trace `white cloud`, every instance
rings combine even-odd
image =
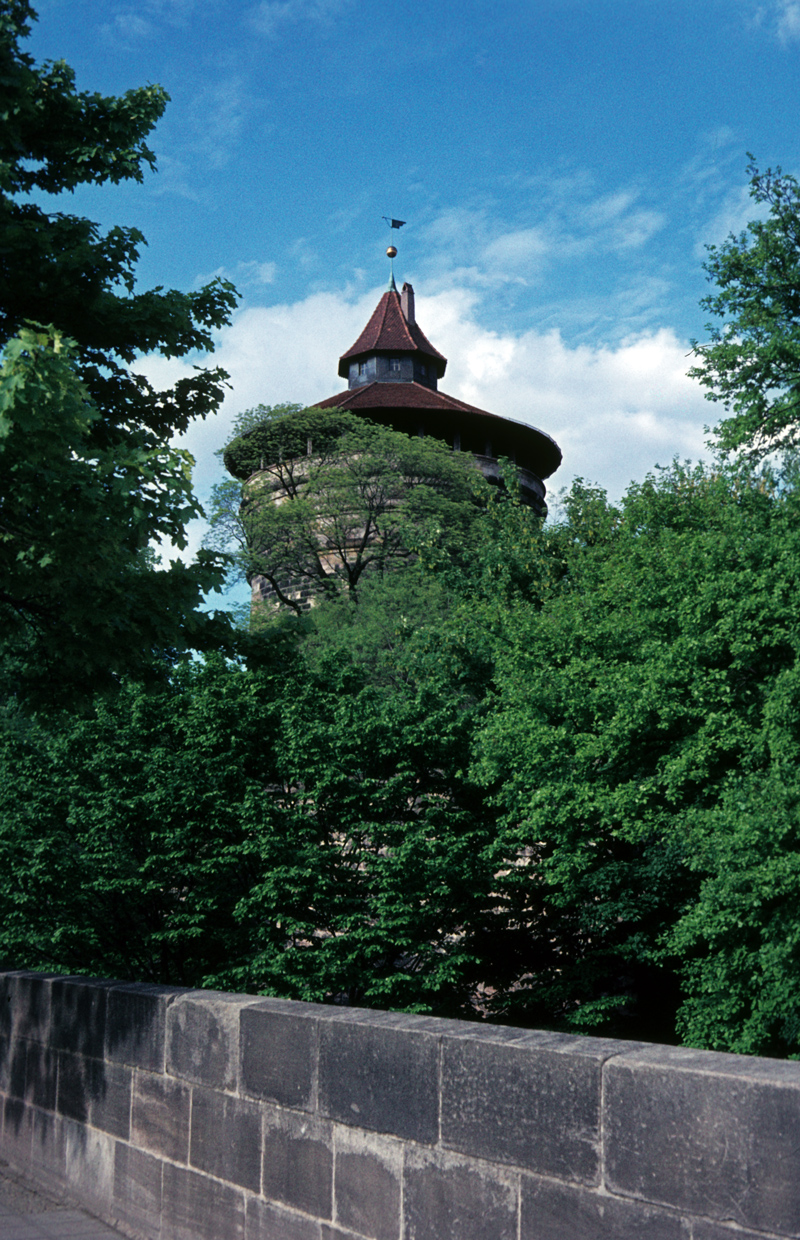
[[[283,26],[306,22],[321,25],[328,25],[350,0],[262,0],[247,15],[248,24],[259,34],[269,37],[276,35]]]
[[[714,216],[703,223],[694,251],[697,257],[705,259],[707,245],[720,245],[732,234],[738,236],[752,219],[765,218],[768,213],[768,206],[754,202],[747,185],[731,188],[724,197]]]
[[[800,3],[796,0],[768,0],[764,3],[745,0],[746,7],[749,11],[747,19],[752,26],[764,29],[785,45],[800,40]]]
[[[607,253],[622,255],[641,248],[667,223],[664,215],[639,204],[640,190],[628,187],[598,196],[588,177],[565,181],[563,177],[531,185],[531,204],[524,213],[525,219],[511,223],[489,214],[488,209],[464,207],[444,210],[421,228],[422,241],[431,249],[441,278],[451,289],[461,283],[478,287],[541,282],[554,263]],[[567,184],[574,192],[566,193]]]
[[[202,155],[211,167],[220,168],[226,165],[237,152],[237,145],[245,124],[257,103],[253,93],[240,78],[233,76],[208,85],[196,96],[191,109],[191,121],[194,132],[193,149]]]
[[[217,278],[233,281],[239,291],[255,287],[259,288],[274,283],[277,272],[277,264],[273,261],[241,260],[233,269],[221,266],[212,271],[199,274],[194,281],[194,287],[201,287]]]
[[[129,47],[144,40],[149,40],[159,35],[159,28],[164,25],[174,28],[185,27],[195,6],[196,0],[141,0],[136,4],[124,4],[115,6],[108,21],[101,27],[103,34],[114,42],[119,42]]]
[[[548,241],[542,229],[537,227],[533,227],[501,234],[483,248],[482,257],[489,266],[496,266],[506,269],[510,267],[525,266],[542,258],[552,249],[552,243]]]
[[[778,37],[782,43],[786,44],[800,39],[800,4],[792,0],[783,0],[779,7],[776,30]]]

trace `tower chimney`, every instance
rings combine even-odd
[[[404,283],[402,288],[401,297],[401,309],[405,319],[409,325],[413,325],[415,321],[414,296],[413,288],[409,283]]]

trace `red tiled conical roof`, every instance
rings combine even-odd
[[[400,296],[396,289],[389,289],[383,295],[368,323],[355,343],[340,358],[338,372],[341,377],[347,378],[349,374],[349,361],[360,356],[378,351],[391,353],[418,352],[432,359],[439,378],[443,376],[448,360],[433,347],[415,322],[408,322],[402,312]]]

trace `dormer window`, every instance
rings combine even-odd
[[[390,372],[399,373],[400,371],[400,358],[389,358],[389,368]]]
[[[427,377],[427,367],[423,364],[419,364],[419,372],[422,377]]]
[[[367,372],[367,363],[364,361],[358,363],[358,373],[359,377],[365,376]]]

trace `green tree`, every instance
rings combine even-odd
[[[165,571],[155,564],[149,547],[154,538],[184,546],[184,522],[201,511],[191,492],[191,458],[166,444],[154,448],[149,434],[129,428],[124,449],[99,446],[94,433],[102,417],[75,372],[73,347],[58,334],[24,329],[6,347],[0,374],[0,471],[5,483],[0,501],[0,616],[6,692],[24,693],[33,703],[68,703],[116,685],[121,674],[153,675],[157,656],[171,656],[177,645],[214,645],[226,640],[227,628],[201,610],[203,588],[223,579],[224,567],[205,551],[191,568],[176,561]]]
[[[236,301],[232,284],[218,280],[191,294],[157,288],[136,293],[135,266],[144,237],[137,229],[115,227],[103,236],[95,222],[59,211],[49,212],[41,205],[44,195],[60,195],[80,185],[143,181],[144,167],[155,168],[154,156],[144,141],[164,111],[169,95],[158,85],[149,85],[113,98],[76,90],[74,72],[63,60],[38,65],[20,45],[36,15],[26,0],[6,0],[0,12],[0,251],[0,342],[11,338],[27,320],[56,326],[78,343],[81,376],[105,417],[96,431],[112,442],[131,425],[148,429],[160,441],[186,428],[190,420],[217,408],[226,376],[220,369],[198,370],[166,392],[155,391],[144,377],[128,369],[140,357],[156,350],[168,358],[213,349],[212,331],[225,323]]]
[[[174,669],[168,686],[146,692],[129,680],[115,696],[96,700],[84,715],[64,714],[41,722],[22,715],[12,704],[1,717],[0,752],[4,776],[0,790],[0,958],[20,966],[195,986],[210,984],[219,970],[236,970],[247,977],[248,943],[234,913],[259,877],[258,841],[271,815],[281,811],[269,788],[275,783],[272,761],[274,728],[266,676],[257,685],[252,676],[219,658]]]
[[[720,246],[710,246],[705,271],[717,289],[700,304],[718,320],[708,325],[709,343],[692,342],[698,362],[689,373],[704,385],[709,399],[723,404],[728,414],[715,429],[716,443],[725,454],[743,450],[755,461],[779,449],[791,449],[800,441],[800,184],[779,168],[760,172],[751,155],[747,171],[750,176],[750,194],[756,204],[767,208],[766,218],[754,219],[739,236],[732,235]]]
[[[248,580],[263,577],[280,603],[300,612],[310,592],[357,591],[363,575],[409,563],[422,542],[435,541],[455,549],[464,545],[478,510],[473,497],[478,477],[469,457],[454,454],[437,440],[412,438],[371,424],[345,411],[310,409],[282,413],[236,437],[224,450],[224,462],[231,473],[245,484],[239,491],[225,483],[216,490],[212,527],[244,554],[239,561]]]
[[[8,706],[0,729],[0,955],[21,963],[393,1008],[774,1054],[800,1054],[800,960],[795,923],[800,887],[797,770],[800,745],[798,694],[800,562],[796,535],[800,489],[789,465],[779,474],[741,462],[720,468],[675,466],[631,488],[619,506],[580,482],[564,498],[560,520],[545,524],[512,498],[477,510],[468,557],[456,562],[433,543],[405,568],[363,577],[356,601],[344,590],[300,618],[285,610],[244,640],[247,667],[216,660],[176,668],[162,691],[145,694],[133,684],[78,718],[33,723]]]
[[[25,0],[12,0],[0,12],[0,340],[6,345],[0,387],[2,498],[0,502],[0,551],[4,575],[0,600],[6,680],[36,701],[62,701],[110,686],[125,669],[141,675],[149,658],[198,646],[208,648],[226,640],[225,624],[206,620],[197,612],[204,592],[220,584],[221,560],[206,552],[194,565],[160,568],[148,548],[153,540],[185,545],[184,521],[200,512],[189,487],[189,458],[170,449],[171,436],[218,405],[226,376],[220,369],[200,370],[160,393],[130,367],[153,350],[169,358],[212,348],[212,331],[226,321],[235,299],[232,286],[218,281],[195,293],[135,290],[135,264],[142,237],[135,229],[113,228],[104,237],[91,221],[44,208],[42,202],[82,184],[142,180],[143,168],[155,162],[144,140],[163,110],[168,96],[154,85],[112,99],[76,90],[73,71],[61,61],[38,66],[20,46],[35,15]]]

